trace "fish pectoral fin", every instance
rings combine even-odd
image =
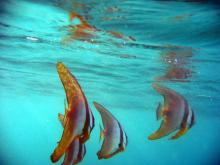
[[[186,127],[184,128],[182,128],[173,136],[168,140],[173,140],[178,138],[183,135],[186,134],[187,130],[188,132],[188,128]]]
[[[58,117],[60,122],[61,122],[61,123],[64,128],[64,115],[63,115],[60,113],[58,113]]]
[[[161,103],[159,103],[156,111],[157,119],[158,120],[160,120],[163,115],[163,111]]]
[[[69,108],[68,110],[66,99],[64,99],[64,105],[65,115],[66,117],[66,113],[67,115]]]
[[[63,116],[63,123],[62,121],[63,124],[62,125],[64,126],[66,122],[67,118],[67,113],[68,115],[69,110],[67,106],[67,102],[65,98],[64,101],[64,106],[65,114]]]
[[[100,124],[100,137],[99,141],[103,140],[105,136],[105,132],[106,132],[102,127]]]

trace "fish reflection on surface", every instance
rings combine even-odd
[[[192,73],[194,73],[192,70],[187,68],[187,64],[190,62],[190,58],[194,55],[195,52],[194,49],[193,49],[189,47],[181,47],[175,46],[177,47],[170,47],[170,49],[164,50],[161,55],[163,62],[168,65],[168,69],[164,75],[162,76],[157,77],[156,80],[163,81],[161,80],[166,80],[178,82],[189,82],[188,78],[192,77]]]
[[[162,58],[165,63],[171,66],[180,66],[188,64],[191,57],[193,57],[195,52],[194,53],[194,49],[187,47],[182,47],[172,48],[172,46],[170,50],[164,50],[161,55]]]
[[[186,21],[190,19],[193,15],[194,14],[181,14],[183,15],[179,15],[173,16],[169,18],[171,22],[172,21],[174,23]]]
[[[173,90],[170,89],[160,85],[154,82],[153,87],[153,88],[164,97],[164,104],[159,103],[157,110],[157,120],[163,119],[159,129],[148,137],[149,140],[153,140],[161,138],[170,134],[177,130],[179,131],[169,139],[176,139],[183,135],[194,125],[195,121],[195,116],[193,111],[184,97],[179,94]]]
[[[68,32],[69,32],[68,36],[63,39],[62,43],[66,44],[73,40],[78,40],[89,41],[93,38],[95,37],[93,33],[96,31],[97,31],[97,29],[89,24],[84,17],[75,12],[71,12],[69,15],[70,26],[69,24],[68,28]]]
[[[119,32],[113,31],[107,31],[109,34],[116,38],[125,40],[130,41],[136,41],[136,39],[134,37],[130,36],[126,36],[123,34]]]
[[[100,138],[104,138],[104,141],[102,145],[101,150],[97,153],[98,159],[106,159],[110,158],[116,154],[120,152],[124,151],[127,145],[127,138],[126,134],[122,128],[121,124],[120,124],[114,116],[106,109],[101,105],[96,102],[93,103],[100,114],[101,115],[104,127],[104,130],[101,130]]]
[[[97,28],[89,24],[85,17],[84,17],[77,13],[73,11],[71,13],[70,11],[69,17],[70,25],[67,26],[68,33],[69,33],[62,41],[63,44],[67,44],[72,41],[75,40],[79,40],[86,41],[92,43],[100,43],[94,39],[98,39],[100,34],[103,34],[111,36],[115,38],[124,40],[125,41],[134,41],[136,40],[134,37],[125,35],[120,32],[114,31],[108,30],[110,31],[105,31]]]
[[[70,145],[75,139],[80,138],[80,142],[83,143],[89,139],[90,135],[91,132],[94,126],[94,118],[89,108],[88,103],[84,94],[77,80],[64,65],[64,64],[60,62],[58,63],[57,64],[57,70],[61,81],[64,87],[66,94],[67,101],[68,105],[66,109],[65,118],[66,121],[61,139],[58,145],[51,156],[51,161],[53,162],[57,162],[66,151]]]
[[[163,76],[158,77],[155,79],[159,81],[164,80],[166,80],[180,82],[187,82],[189,81],[188,78],[192,77],[192,71],[188,69],[184,68],[172,67],[168,69],[167,73]]]

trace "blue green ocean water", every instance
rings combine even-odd
[[[220,7],[216,1],[183,1],[121,0],[117,1],[97,0],[84,0],[80,1],[60,0],[49,1],[37,0],[6,0],[0,2],[0,106],[0,165],[40,165],[51,165],[50,157],[62,134],[62,128],[57,117],[58,112],[64,113],[64,102],[65,94],[56,70],[56,63],[61,60],[77,78],[87,98],[95,118],[95,127],[89,140],[86,144],[87,152],[81,165],[166,165],[170,164],[177,165],[215,165],[219,164],[220,148],[220,95],[220,61],[219,57],[220,43]],[[156,121],[156,108],[163,98],[152,88],[152,83],[156,81],[182,94],[188,101],[196,115],[196,123],[188,133],[176,140],[169,140],[165,137],[155,141],[151,141],[146,138],[159,127],[160,122]],[[99,140],[99,125],[101,119],[92,102],[97,101],[106,107],[120,122],[128,136],[128,145],[125,151],[116,155],[110,159],[104,160],[98,160],[96,153],[101,147]],[[66,28],[69,24],[68,15],[69,11],[74,11],[84,16],[90,24],[101,30],[92,41],[74,39],[65,44],[61,42],[70,35]],[[175,69],[182,68],[189,71],[187,75],[179,81],[168,78],[164,79],[159,77],[164,77],[171,68]],[[114,31],[121,32],[127,36],[132,36],[136,40],[123,40],[109,35],[106,31]],[[61,160],[56,164],[62,164]]]

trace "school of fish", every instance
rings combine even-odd
[[[90,139],[90,135],[94,127],[95,120],[85,95],[82,90],[76,78],[71,73],[63,63],[59,62],[57,64],[57,71],[64,88],[65,89],[67,104],[64,101],[64,115],[60,113],[58,114],[58,118],[61,124],[64,129],[60,140],[51,157],[51,161],[54,163],[58,161],[64,154],[65,156],[62,165],[76,164],[82,161],[86,153],[86,149],[85,142]],[[163,120],[159,129],[148,137],[149,140],[153,140],[161,138],[177,131],[170,139],[176,139],[185,134],[195,123],[195,116],[193,111],[184,97],[173,90],[158,84],[159,83],[153,83],[153,88],[164,97],[164,104],[159,103],[156,113],[157,120],[163,119]],[[108,159],[121,152],[125,151],[128,142],[128,138],[122,126],[112,113],[100,104],[94,101],[94,105],[101,116],[104,128],[104,130],[100,124],[100,140],[104,139],[101,148],[97,153],[98,159]]]
[[[68,165],[77,164],[81,162],[86,154],[86,142],[90,139],[90,135],[95,125],[95,119],[86,97],[80,85],[74,76],[62,62],[58,62],[56,67],[60,79],[64,88],[66,96],[64,103],[64,115],[60,113],[58,114],[58,118],[63,128],[62,136],[50,158],[53,163],[59,161],[64,154],[65,156],[62,165]],[[188,102],[182,95],[177,92],[158,83],[158,81],[166,80],[184,82],[187,78],[191,76],[191,71],[182,67],[178,62],[182,60],[177,56],[175,52],[166,52],[166,59],[168,59],[169,70],[164,76],[156,77],[155,81],[152,85],[156,92],[163,96],[164,100],[163,104],[159,103],[156,112],[156,120],[162,120],[161,124],[158,130],[148,136],[149,141],[159,139],[168,135],[173,134],[169,139],[176,139],[187,133],[187,132],[195,123],[195,114]],[[125,150],[128,143],[128,137],[123,127],[113,114],[98,102],[93,101],[94,106],[101,115],[103,128],[100,123],[100,138],[103,142],[101,148],[97,153],[98,159],[108,159]],[[71,32],[69,37],[64,39],[64,42],[68,42],[73,39],[80,39],[91,41],[90,39],[100,30],[90,25],[84,17],[74,12],[70,12],[69,19],[73,24],[68,26],[68,27]],[[120,39],[126,40],[135,41],[134,37],[125,36],[121,33],[112,31],[107,31],[106,33]]]

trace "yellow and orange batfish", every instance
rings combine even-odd
[[[65,89],[68,106],[65,111],[65,115],[64,118],[65,122],[64,129],[61,139],[58,145],[51,156],[51,161],[53,162],[57,162],[62,156],[66,151],[75,138],[76,140],[78,137],[81,143],[85,143],[89,138],[92,130],[94,126],[94,118],[90,109],[88,105],[88,103],[84,94],[79,84],[76,79],[64,65],[64,64],[60,62],[58,63],[57,64],[57,70],[61,81]]]
[[[106,109],[101,105],[96,102],[93,103],[100,114],[102,118],[102,121],[104,126],[104,130],[101,129],[101,125],[100,127],[101,131],[100,135],[100,139],[103,138],[104,138],[104,140],[100,151],[97,152],[98,159],[106,159],[110,158],[116,154],[120,152],[124,151],[127,145],[127,136],[123,129],[121,125],[113,115]]]
[[[73,141],[70,145],[65,153],[64,161],[63,161],[62,165],[70,165],[77,164],[82,161],[86,153],[86,149],[85,144],[82,144],[79,139],[78,137],[77,139],[73,140]],[[59,112],[58,117],[59,119],[63,127],[64,127],[66,122],[65,117],[61,114]]]
[[[179,131],[169,139],[176,139],[183,135],[192,127],[195,122],[195,116],[193,111],[190,107],[188,103],[185,98],[173,90],[170,89],[160,85],[156,83],[153,84],[154,89],[164,97],[164,104],[162,105],[159,103],[157,110],[157,120],[163,119],[159,129],[154,133],[148,137],[148,139],[153,140],[161,138],[168,135],[168,134],[172,133],[177,130]]]

